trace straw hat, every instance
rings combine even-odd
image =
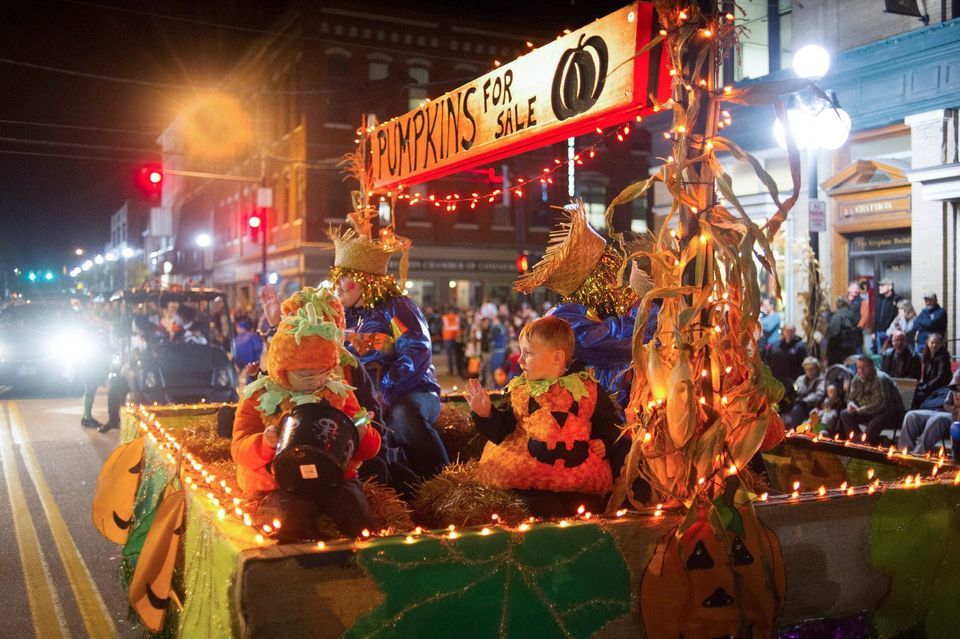
[[[328,235],[334,244],[335,250],[334,266],[340,268],[345,268],[378,275],[385,275],[391,256],[402,247],[387,246],[364,235],[358,234],[352,227],[345,230],[332,227],[328,231]]]
[[[538,287],[543,286],[564,296],[570,296],[580,288],[596,267],[606,247],[605,240],[590,227],[582,199],[576,203],[562,208],[567,218],[559,227],[551,232],[549,242],[544,257],[533,268],[530,273],[524,275],[515,282],[514,289],[519,292],[528,292]]]

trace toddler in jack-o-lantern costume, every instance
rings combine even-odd
[[[481,456],[477,478],[482,484],[516,490],[534,515],[546,517],[573,515],[581,504],[595,512],[603,507],[602,497],[612,489],[613,466],[622,464],[623,459],[611,459],[620,430],[617,410],[591,374],[584,371],[568,372],[576,340],[570,325],[558,318],[549,316],[527,324],[519,336],[521,352],[519,363],[524,373],[507,384],[508,410],[494,410],[487,394],[476,380],[469,381],[467,393],[475,426],[489,440]]]
[[[256,520],[270,523],[275,517],[283,523],[277,535],[282,542],[317,538],[319,531],[316,518],[322,513],[329,515],[343,534],[356,537],[364,529],[376,530],[378,526],[370,511],[358,479],[358,469],[362,461],[375,456],[381,446],[378,431],[364,424],[358,426],[359,445],[344,475],[343,482],[315,500],[308,500],[280,490],[269,469],[278,439],[278,427],[283,415],[296,405],[324,401],[356,420],[367,415],[358,403],[351,387],[342,381],[341,361],[350,355],[343,348],[344,322],[342,305],[329,291],[312,289],[308,298],[294,296],[284,304],[289,313],[281,322],[267,352],[269,374],[246,386],[235,417],[231,453],[237,464],[237,476],[240,487],[256,504]]]

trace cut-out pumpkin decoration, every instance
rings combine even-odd
[[[141,479],[144,459],[144,442],[142,438],[137,438],[127,443],[118,446],[107,459],[99,475],[92,508],[92,516],[95,527],[107,539],[121,545],[125,544],[133,524],[136,493]]]
[[[517,419],[516,428],[499,444],[487,443],[480,459],[477,478],[482,483],[500,488],[582,492],[592,494],[606,494],[612,486],[612,469],[604,458],[606,450],[602,441],[591,438],[591,420],[597,401],[597,384],[583,384],[588,373],[575,373],[561,378],[547,387],[538,387],[538,382],[526,382],[521,378],[507,386],[511,393],[511,407]]]
[[[147,628],[154,632],[158,632],[162,629],[170,600],[172,588],[172,580],[181,538],[185,529],[185,495],[183,489],[167,495],[159,505],[138,559],[129,590],[129,602]]]
[[[727,525],[718,532],[712,528],[703,509],[693,524],[678,536],[675,529],[660,540],[641,582],[640,606],[645,632],[650,639],[710,639],[727,636],[762,638],[774,637],[786,590],[783,556],[779,541],[775,534],[758,519],[750,502],[735,509],[727,506]]]

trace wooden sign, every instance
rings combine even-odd
[[[467,166],[476,166],[623,121],[652,110],[651,93],[663,102],[669,97],[670,83],[666,57],[658,47],[636,55],[659,31],[652,4],[636,2],[527,54],[413,110],[376,127],[370,134],[368,165],[376,189],[407,186],[457,172]]]

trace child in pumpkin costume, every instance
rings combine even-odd
[[[316,500],[308,500],[280,490],[268,466],[274,458],[280,420],[285,412],[296,405],[324,401],[355,419],[366,415],[349,386],[342,381],[340,365],[345,354],[342,346],[344,321],[342,306],[329,292],[318,291],[307,301],[290,299],[290,313],[281,321],[268,351],[269,373],[246,387],[235,417],[231,453],[237,464],[238,485],[256,504],[256,520],[269,523],[275,518],[283,522],[277,536],[282,542],[317,538],[319,531],[317,519],[320,514],[328,514],[343,534],[357,537],[363,529],[376,530],[378,526],[371,513],[357,477],[361,462],[375,456],[380,446],[380,437],[376,430],[365,425],[358,426],[359,444],[340,485]]]
[[[571,327],[559,318],[549,316],[529,323],[520,333],[520,366],[524,373],[507,384],[508,410],[494,410],[487,394],[474,378],[468,384],[467,393],[475,426],[488,440],[480,459],[477,480],[486,485],[515,490],[536,516],[553,517],[573,515],[581,504],[596,513],[603,508],[603,497],[611,490],[614,469],[622,465],[623,457],[616,454],[620,432],[618,411],[591,373],[584,371],[568,372],[575,340]]]

